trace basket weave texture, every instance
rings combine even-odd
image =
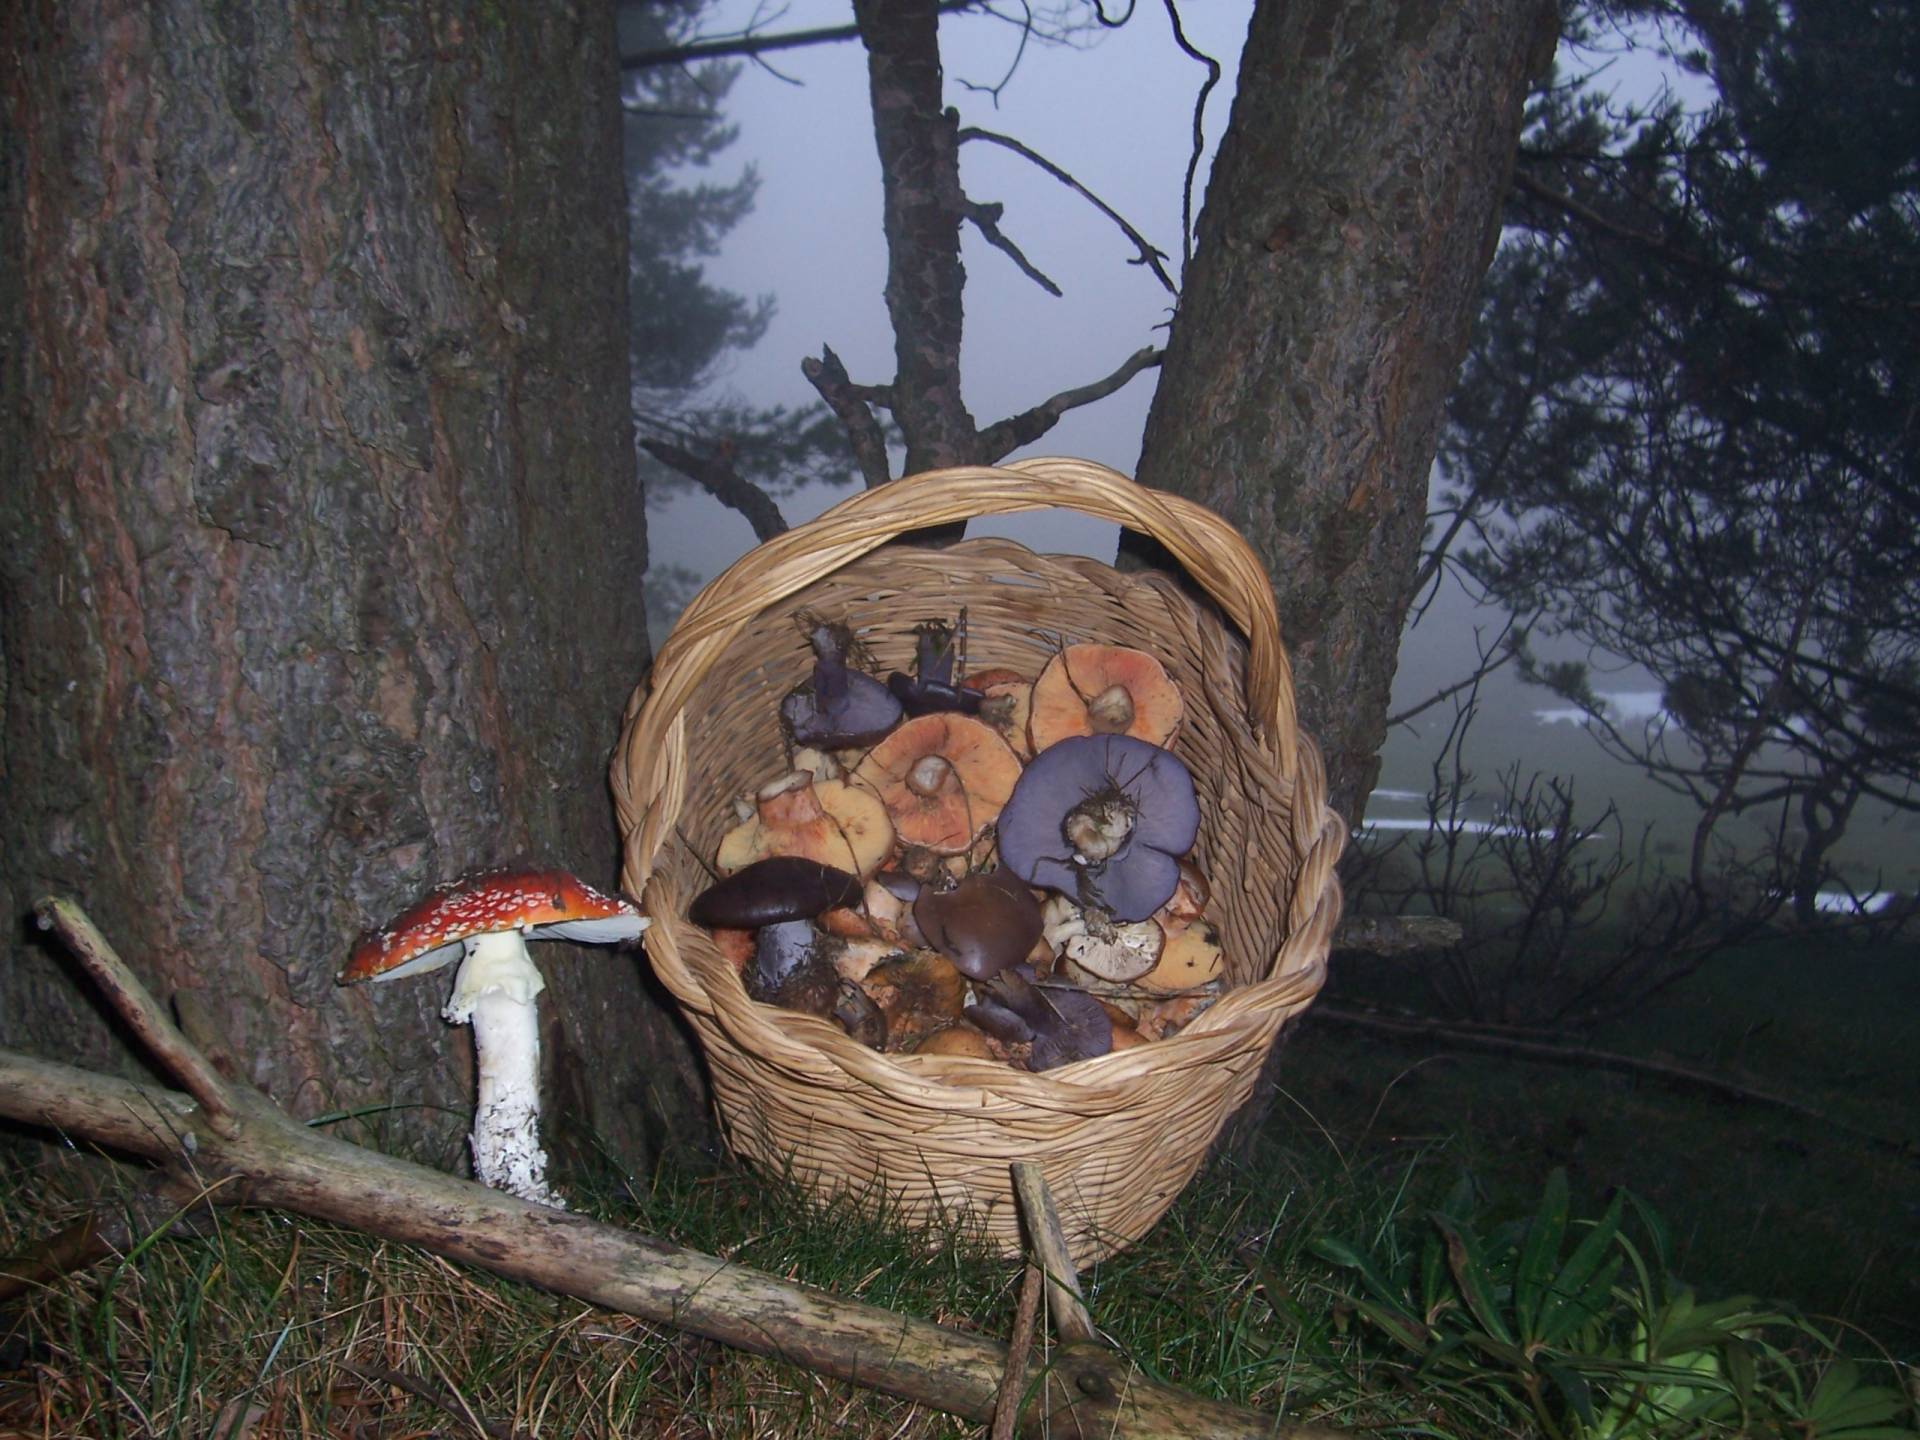
[[[1213,512],[1086,461],[1051,459],[927,472],[860,494],[748,553],[690,602],[629,705],[611,773],[624,849],[622,884],[653,918],[646,952],[701,1040],[728,1143],[750,1162],[791,1172],[817,1193],[883,1188],[911,1215],[931,1222],[961,1214],[1010,1256],[1022,1245],[1008,1167],[1018,1159],[1040,1164],[1078,1263],[1126,1248],[1155,1223],[1192,1176],[1224,1121],[1247,1099],[1278,1030],[1318,994],[1341,901],[1334,868],[1347,836],[1328,806],[1319,752],[1296,728],[1291,685],[1268,578],[1244,540]],[[733,801],[783,770],[778,700],[812,673],[804,616],[847,622],[883,670],[911,668],[915,623],[953,617],[968,607],[970,669],[1006,665],[1034,675],[1062,645],[1090,641],[1134,646],[1156,654],[1184,691],[1187,713],[1171,747],[1194,773],[1203,819],[1193,857],[1213,889],[1208,914],[1222,933],[1229,993],[1173,1037],[1040,1073],[977,1059],[876,1053],[821,1019],[749,1001],[734,969],[685,913],[734,814]],[[1119,523],[1160,541],[1219,606],[1218,613],[1164,577],[1124,574],[1087,559],[1040,555],[1004,540],[975,540],[935,551],[883,544],[910,530],[982,516],[1063,507]]]

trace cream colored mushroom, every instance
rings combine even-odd
[[[793,771],[761,787],[754,796],[755,814],[723,836],[714,864],[722,873],[731,873],[770,855],[798,855],[866,878],[879,868],[894,846],[894,830],[883,803],[868,790],[845,781],[816,780],[809,771]]]

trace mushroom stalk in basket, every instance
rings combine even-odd
[[[476,1111],[470,1140],[477,1179],[532,1202],[565,1208],[546,1183],[547,1158],[539,1137],[539,1032],[535,1000],[545,984],[526,946],[526,939],[566,939],[584,943],[612,944],[635,939],[650,922],[629,901],[600,893],[563,870],[499,869],[475,873],[435,890],[382,929],[363,935],[338,979],[343,984],[424,974],[459,959],[453,993],[442,1013],[450,1024],[472,1023],[478,1076]]]

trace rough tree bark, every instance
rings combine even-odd
[[[933,0],[856,0],[855,15],[868,55],[870,96],[883,181],[883,220],[889,259],[885,297],[895,343],[896,373],[890,388],[891,408],[907,442],[904,473],[982,462],[977,426],[962,400],[960,367],[965,272],[961,259],[960,225],[966,209],[958,171],[957,118],[944,109],[942,68],[938,43],[939,5]]]
[[[472,865],[532,854],[608,881],[616,848],[603,774],[625,697],[648,655],[640,586],[646,544],[627,415],[624,222],[612,9],[458,0],[375,9],[211,0],[24,0],[0,13],[0,327],[6,360],[0,378],[0,912],[11,918],[41,888],[74,892],[123,940],[220,1065],[302,1115],[398,1100],[379,1133],[451,1156],[472,1094],[471,1052],[438,1018],[439,983],[341,992],[332,979],[354,934],[437,881]],[[696,1122],[694,1062],[671,1019],[646,999],[638,957],[581,956],[549,963],[548,1054],[560,1106],[638,1162],[654,1125]],[[122,1048],[58,964],[11,924],[0,979],[0,1042],[103,1064]]]
[[[1232,520],[1260,553],[1274,579],[1305,727],[1326,752],[1333,806],[1356,819],[1374,782],[1402,626],[1409,602],[1443,400],[1455,378],[1492,248],[1529,82],[1551,56],[1556,16],[1552,0],[1260,0],[1250,24],[1234,106],[1211,176],[1194,251],[1146,430],[1138,479],[1207,504]]]

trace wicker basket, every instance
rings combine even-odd
[[[744,556],[690,603],[630,704],[612,775],[624,848],[623,885],[654,918],[646,951],[701,1039],[729,1144],[751,1162],[790,1170],[818,1193],[883,1187],[915,1217],[965,1214],[1010,1255],[1021,1245],[1008,1167],[1022,1158],[1040,1163],[1078,1262],[1117,1252],[1146,1233],[1189,1180],[1224,1122],[1247,1098],[1277,1031],[1317,995],[1341,898],[1334,872],[1346,829],[1327,807],[1319,753],[1296,729],[1291,684],[1268,580],[1246,543],[1214,513],[1087,462],[1051,459],[928,472],[860,494]],[[969,664],[1037,671],[1062,644],[1093,639],[1151,650],[1182,686],[1188,709],[1173,747],[1194,774],[1204,817],[1194,857],[1213,887],[1209,914],[1222,932],[1231,992],[1174,1037],[1041,1073],[974,1059],[875,1053],[820,1019],[755,1003],[686,906],[710,880],[702,865],[734,818],[733,800],[780,772],[779,699],[812,670],[802,614],[849,622],[883,667],[910,668],[916,622],[969,611]],[[1218,603],[1232,627],[1172,582],[989,539],[933,551],[882,545],[906,531],[968,518],[1059,507],[1114,521],[1159,540]]]

